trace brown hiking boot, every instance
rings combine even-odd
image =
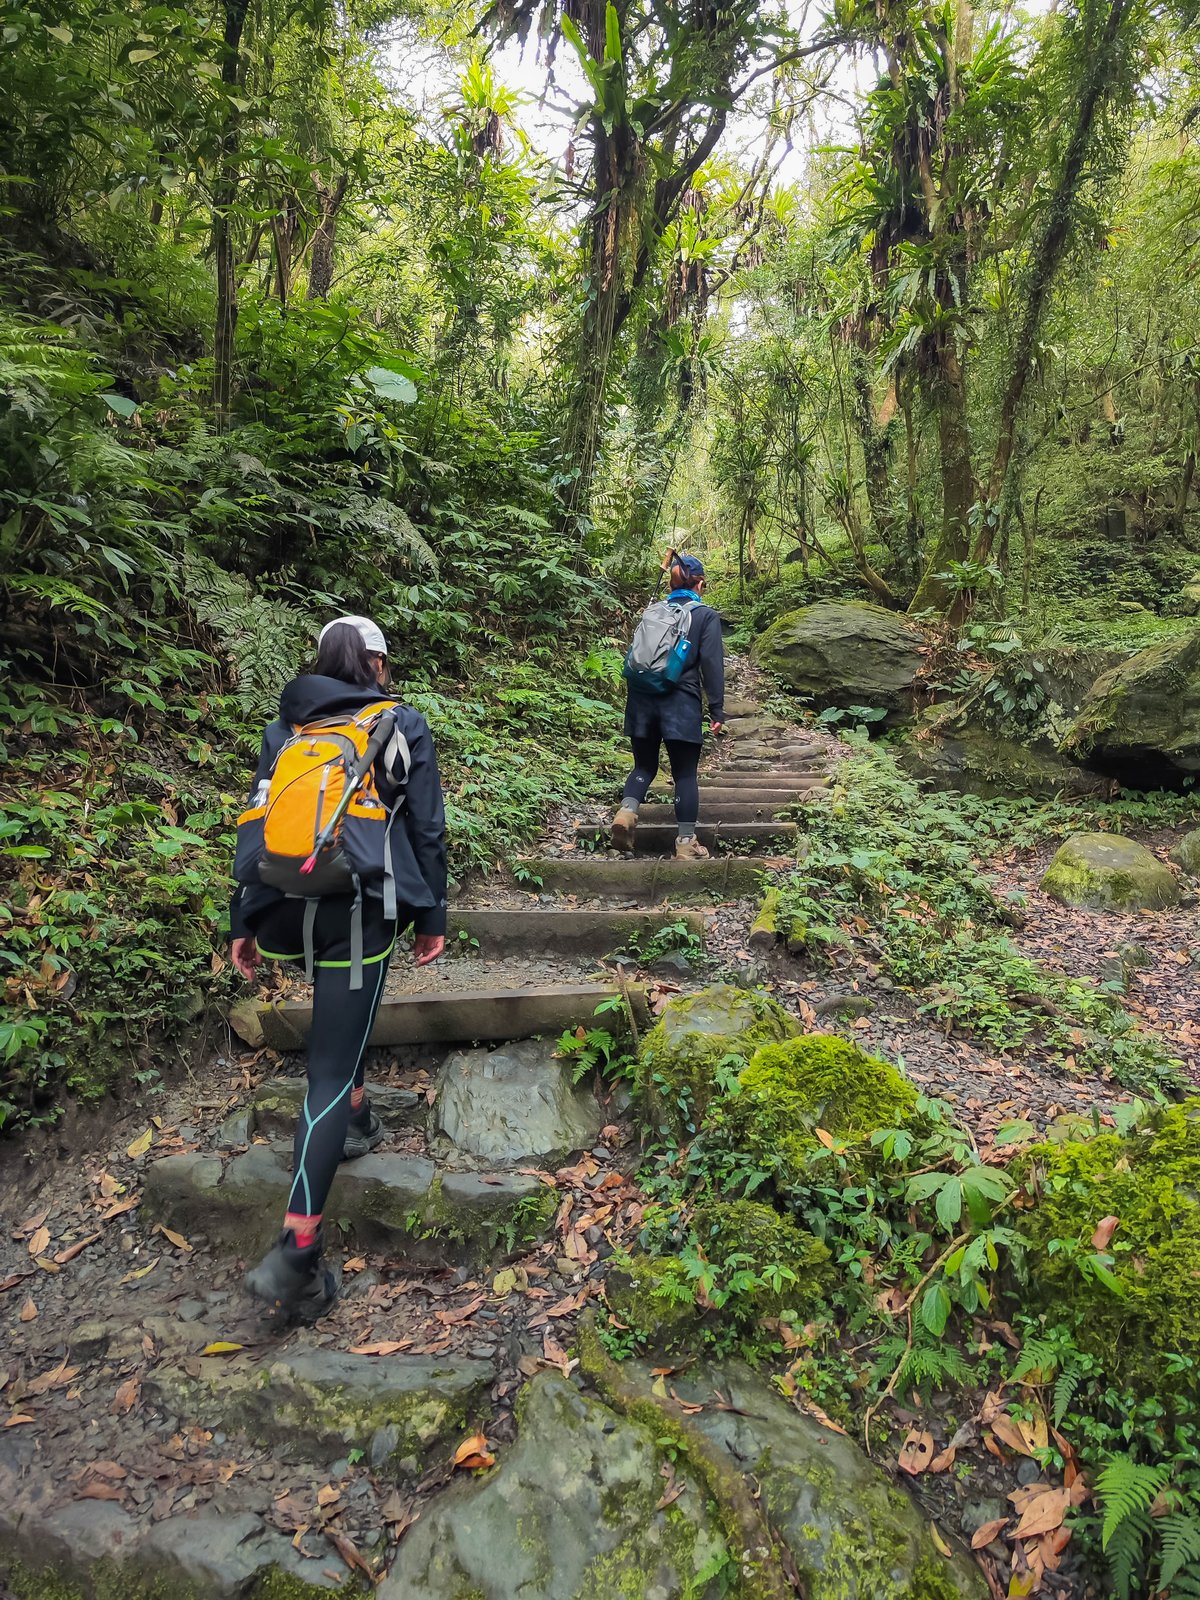
[[[615,816],[611,826],[611,842],[613,847],[626,853],[633,853],[638,817],[637,810],[623,806]]]
[[[710,852],[693,836],[687,839],[679,838],[675,842],[674,855],[675,859],[686,860],[697,860],[709,858]]]

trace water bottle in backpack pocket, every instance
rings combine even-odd
[[[661,695],[669,692],[678,684],[689,659],[692,647],[689,635],[692,609],[696,601],[657,600],[647,607],[635,632],[623,666],[623,674],[635,692],[651,695]]]

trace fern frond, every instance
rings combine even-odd
[[[1193,1583],[1200,1593],[1200,1516],[1196,1512],[1179,1510],[1170,1513],[1157,1524],[1162,1553],[1157,1582],[1159,1587],[1171,1586],[1176,1597],[1187,1592],[1178,1585],[1185,1579]]]
[[[1143,1513],[1135,1513],[1124,1520],[1115,1528],[1110,1541],[1106,1543],[1106,1553],[1109,1561],[1115,1600],[1133,1600],[1134,1593],[1141,1594],[1147,1574],[1147,1561],[1145,1546],[1150,1536],[1149,1518]]]
[[[1054,1426],[1060,1427],[1082,1380],[1082,1374],[1078,1369],[1068,1368],[1059,1374],[1054,1387],[1053,1412]]]
[[[1154,1467],[1136,1462],[1126,1454],[1112,1457],[1096,1480],[1096,1495],[1103,1509],[1102,1548],[1107,1552],[1118,1530],[1126,1523],[1145,1514],[1169,1480],[1169,1470],[1164,1467]]]

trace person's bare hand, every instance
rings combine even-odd
[[[421,967],[432,963],[442,955],[445,947],[445,936],[424,934],[416,936],[414,943],[414,960],[416,966]]]
[[[262,959],[254,937],[246,936],[234,940],[232,944],[232,961],[235,968],[247,981],[253,983],[256,979],[257,971]]]
[[[724,726],[723,722],[714,721],[710,723],[710,731],[715,736],[721,736]]]

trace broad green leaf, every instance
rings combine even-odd
[[[364,376],[367,383],[379,398],[411,404],[417,400],[417,388],[410,378],[384,367],[375,366],[369,369]]]
[[[105,393],[100,397],[112,412],[121,417],[127,419],[133,416],[138,410],[138,405],[127,397],[114,393]]]
[[[920,1309],[921,1320],[926,1329],[936,1337],[940,1337],[944,1332],[949,1316],[952,1303],[948,1292],[942,1283],[935,1281],[927,1289],[922,1297]]]
[[[72,45],[74,38],[73,32],[70,27],[64,25],[48,26],[46,28],[47,33],[65,45]]]
[[[962,1214],[963,1192],[962,1181],[957,1178],[949,1178],[938,1191],[935,1208],[939,1222],[949,1232],[953,1231]]]

